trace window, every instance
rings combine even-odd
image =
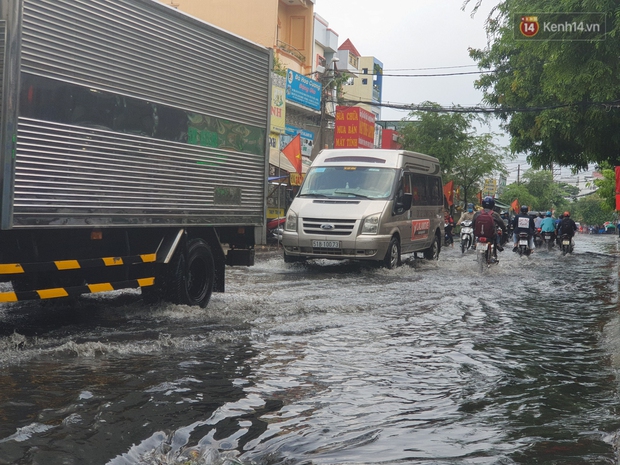
[[[362,74],[368,74],[368,68],[363,68],[362,72],[364,73]]]
[[[429,198],[427,182],[427,176],[422,174],[412,174],[412,188],[413,198],[412,205],[423,206],[429,205]]]
[[[362,80],[362,84],[365,85],[369,84],[368,83],[368,79],[367,78],[363,78]]]
[[[443,205],[443,191],[440,177],[428,177],[428,182],[430,197],[430,205]]]

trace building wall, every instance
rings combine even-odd
[[[313,3],[308,2],[306,6],[296,4],[289,5],[279,0],[157,0],[162,3],[173,6],[179,10],[269,48],[274,48],[276,55],[285,68],[289,68],[303,74],[309,73],[312,69],[313,61]]]
[[[262,45],[271,48],[275,45],[278,0],[157,0],[162,3],[173,6],[179,10]]]
[[[352,84],[345,86],[344,90],[345,98],[354,101],[373,102],[380,103],[381,99],[381,92],[373,92],[374,89],[373,84],[378,81],[379,90],[382,82],[382,76],[374,76],[375,63],[381,63],[373,57],[360,57],[359,60],[358,76],[354,78]],[[374,113],[377,120],[380,120],[381,112],[379,107],[366,104],[360,104],[361,107]]]

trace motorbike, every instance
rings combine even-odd
[[[554,246],[554,237],[556,235],[552,232],[542,232],[541,235],[543,240],[542,247],[548,251],[550,251]]]
[[[283,226],[286,221],[286,217],[279,217],[268,221],[266,226],[267,232],[267,240],[274,240],[281,241],[282,239]]]
[[[562,253],[563,256],[567,254],[568,253],[572,254],[573,250],[572,240],[570,236],[566,234],[562,234],[560,238],[561,249]]]
[[[534,238],[533,237],[535,247],[542,247],[544,241],[542,235],[542,230],[541,228],[537,228],[535,231]]]
[[[450,226],[452,224],[446,223],[444,225],[445,229],[444,240],[444,245],[447,246],[452,245],[454,241]]]
[[[483,269],[490,267],[491,265],[499,263],[497,255],[497,250],[494,239],[489,239],[485,237],[478,237],[476,240],[476,245],[477,261],[481,272],[485,270]],[[501,238],[502,232],[501,228],[497,228],[497,233]]]
[[[517,251],[520,256],[529,256],[531,252],[531,249],[529,245],[529,237],[528,233],[524,232],[520,232],[518,235],[518,247]]]
[[[466,251],[473,245],[474,237],[472,224],[472,220],[466,220],[461,223],[460,235],[460,239],[462,254]]]

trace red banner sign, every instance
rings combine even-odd
[[[336,115],[334,141],[334,148],[374,148],[375,120],[375,115],[368,111],[358,107],[353,107],[337,106]]]

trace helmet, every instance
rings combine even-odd
[[[520,208],[520,211],[523,213],[527,213],[529,209],[528,206],[524,205],[523,204]]]
[[[547,211],[546,214],[547,217],[551,217],[552,215],[551,211]]]
[[[564,212],[564,217],[570,217],[570,213],[567,211]]]
[[[481,204],[483,208],[488,209],[493,209],[495,205],[495,202],[493,198],[489,196],[488,196],[483,199]]]
[[[469,212],[473,212],[474,208],[474,205],[472,203],[468,203],[467,206],[467,211]]]

